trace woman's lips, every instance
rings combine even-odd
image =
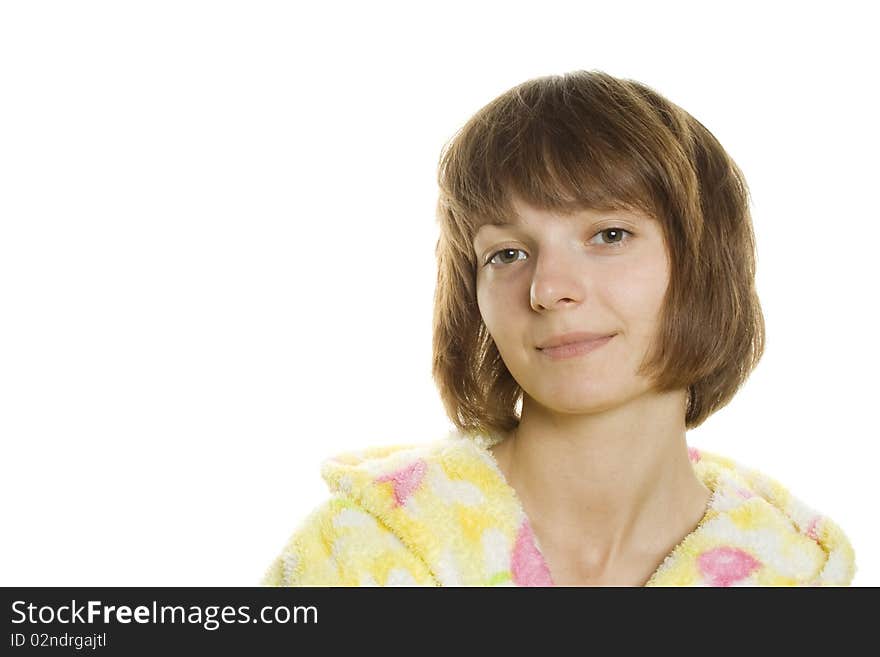
[[[551,359],[556,360],[565,359],[583,355],[591,352],[607,344],[615,335],[611,335],[602,338],[563,345],[558,347],[551,347],[540,349],[539,352]]]

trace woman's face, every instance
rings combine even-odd
[[[584,210],[570,216],[559,216],[524,204],[519,198],[513,201],[518,215],[509,226],[482,225],[473,242],[477,263],[477,296],[480,313],[509,371],[529,397],[548,409],[563,413],[590,413],[610,409],[652,389],[652,382],[635,374],[658,329],[659,315],[669,278],[669,263],[661,226],[654,218],[638,211],[608,211]],[[614,336],[602,346],[583,355],[555,360],[537,348],[555,335],[583,331]]]

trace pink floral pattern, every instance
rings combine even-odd
[[[744,550],[727,546],[723,546],[706,551],[698,556],[698,568],[710,586],[721,587],[730,586],[745,579],[762,566],[761,562]]]
[[[519,586],[553,586],[549,568],[540,552],[536,546],[533,533],[527,520],[523,520],[518,532],[511,559],[511,572],[513,581]]]
[[[392,482],[393,487],[394,507],[402,506],[407,500],[419,487],[423,481],[427,466],[426,462],[422,459],[418,459],[406,467],[401,469],[379,477],[375,480],[377,483]]]

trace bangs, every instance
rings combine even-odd
[[[644,135],[665,128],[644,100],[630,104],[626,111],[605,99],[605,104],[598,103],[565,79],[554,75],[546,82],[547,89],[526,84],[488,104],[466,124],[444,151],[441,160],[439,183],[444,203],[455,213],[466,235],[472,236],[483,224],[508,224],[515,215],[511,202],[513,196],[536,208],[567,215],[584,209],[604,210],[639,209],[658,219],[664,210],[659,182],[666,176],[651,163],[662,162],[663,153],[652,152]]]

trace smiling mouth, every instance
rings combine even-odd
[[[555,347],[539,348],[539,351],[544,355],[553,360],[560,360],[585,355],[599,349],[613,339],[614,335],[601,338],[571,343]]]

